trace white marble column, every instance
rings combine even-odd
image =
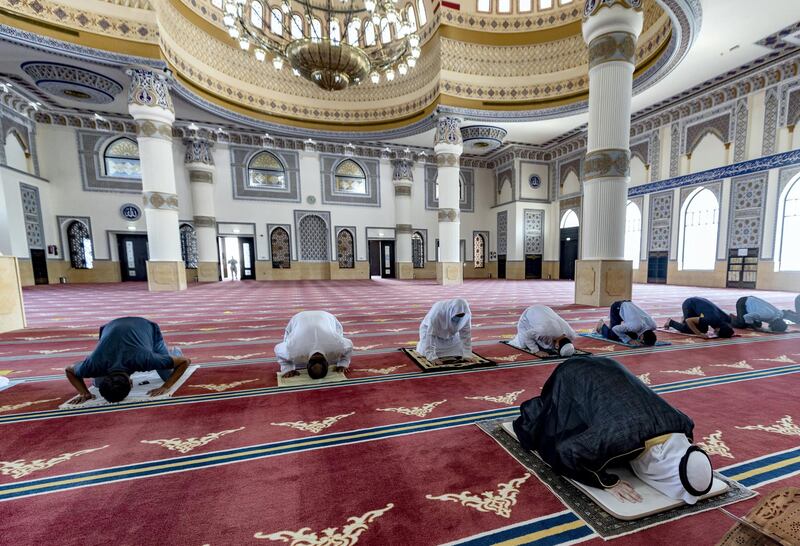
[[[140,157],[144,205],[148,236],[149,259],[147,263],[148,286],[151,291],[174,291],[186,289],[185,265],[182,259],[179,229],[178,202],[174,168],[172,141],[172,127],[175,117],[167,82],[163,74],[142,69],[132,69],[127,71],[132,80],[129,92],[129,111],[136,123]]]
[[[217,236],[214,199],[214,178],[215,168],[212,152],[213,143],[207,140],[198,138],[190,138],[184,141],[186,146],[185,163],[188,172],[192,198],[193,221],[197,239],[198,263],[198,281],[203,282],[215,282],[219,280],[219,268],[217,242]]]
[[[463,283],[463,266],[460,255],[460,156],[463,150],[462,136],[460,130],[461,119],[454,117],[442,116],[438,118],[434,147],[438,168],[437,180],[439,189],[438,208],[439,256],[437,263],[437,281],[443,285],[457,285]]]
[[[413,181],[413,162],[406,158],[398,158],[392,161],[393,173],[392,177],[395,197],[396,264],[397,278],[402,279],[413,279],[412,242],[411,243],[413,229],[411,196]]]
[[[589,48],[589,111],[587,153],[584,165],[583,226],[581,237],[582,255],[576,266],[576,303],[591,305],[606,305],[616,300],[631,298],[632,263],[624,261],[624,246],[627,196],[627,188],[630,178],[630,145],[629,141],[632,87],[632,78],[635,66],[635,45],[642,28],[643,16],[641,9],[642,0],[586,0],[582,33]]]

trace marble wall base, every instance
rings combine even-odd
[[[525,280],[525,261],[513,261],[507,260],[506,265],[506,279],[511,280]]]
[[[26,325],[22,292],[22,285],[19,266],[16,258],[11,256],[0,256],[0,333],[23,329]]]
[[[163,261],[156,262],[154,261],[147,261],[148,290],[156,292],[165,291],[179,291],[187,289],[186,272],[184,261],[167,262]]]
[[[627,299],[631,299],[632,289],[632,262],[623,260],[576,260],[575,265],[575,304],[599,307],[607,306],[615,301]]]
[[[714,270],[680,270],[677,261],[668,261],[667,284],[676,285],[722,288],[726,287],[727,281],[727,260],[716,260]]]
[[[414,278],[414,270],[412,262],[396,262],[396,275],[398,279],[405,280],[409,280]]]
[[[436,278],[438,283],[444,286],[458,285],[463,284],[463,264],[459,262],[437,262]]]
[[[800,271],[775,271],[775,265],[773,261],[761,261],[758,266],[756,285],[758,289],[771,290],[782,290],[796,293],[800,292]]]
[[[542,268],[542,279],[549,280],[559,280],[560,265],[560,261],[543,261]]]
[[[220,282],[220,277],[219,264],[216,262],[199,262],[198,267],[196,271],[197,275],[197,280],[200,282]]]

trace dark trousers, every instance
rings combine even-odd
[[[622,300],[614,302],[610,307],[609,325],[603,324],[600,334],[605,338],[614,341],[621,341],[619,337],[613,332],[612,328],[622,323],[622,318],[620,312],[622,303],[630,300]]]
[[[800,295],[795,298],[795,311],[789,310],[784,310],[784,318],[796,324],[800,324]]]
[[[680,332],[687,334],[694,334],[694,332],[687,326],[685,322],[677,322],[671,319],[670,318],[669,325],[670,327]]]
[[[747,314],[746,305],[747,297],[742,297],[737,300],[736,305],[736,316],[732,322],[732,327],[737,328],[744,329],[750,327],[757,327],[755,328],[762,326],[758,322],[752,325],[747,324],[744,319],[745,314]]]

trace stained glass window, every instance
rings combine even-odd
[[[105,171],[105,175],[109,177],[133,179],[141,179],[141,169],[138,144],[133,139],[126,137],[120,137],[112,142],[107,146],[103,155]]]
[[[335,191],[343,193],[359,194],[363,195],[367,193],[367,189],[366,176],[362,168],[354,161],[348,159],[340,162],[335,171]]]
[[[474,240],[474,246],[473,250],[474,258],[474,268],[479,269],[485,268],[485,237],[481,234],[476,234]]]
[[[67,229],[67,235],[70,257],[71,267],[75,269],[93,269],[93,251],[91,239],[87,226],[82,222],[76,220],[70,223]]]
[[[272,260],[272,267],[275,269],[289,269],[291,264],[290,243],[288,232],[284,229],[279,227],[273,230],[270,237],[270,244]]]
[[[337,251],[339,266],[342,269],[351,269],[355,267],[354,246],[353,235],[348,229],[342,229],[337,236]]]
[[[280,161],[276,156],[269,152],[264,151],[255,155],[251,160],[248,166],[248,182],[251,187],[269,188],[286,189],[286,184],[285,169]]]
[[[198,265],[197,248],[197,241],[195,229],[190,224],[182,224],[180,227],[180,235],[182,258],[187,269],[197,269]]]
[[[414,268],[425,268],[425,248],[423,236],[420,232],[415,232],[412,236],[412,260]]]

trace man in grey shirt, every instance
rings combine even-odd
[[[784,313],[771,304],[760,298],[753,296],[746,296],[739,299],[736,304],[736,315],[731,314],[732,323],[733,327],[742,329],[751,328],[758,330],[762,328],[763,323],[767,323],[771,332],[783,332],[787,329],[787,325],[783,318]]]

